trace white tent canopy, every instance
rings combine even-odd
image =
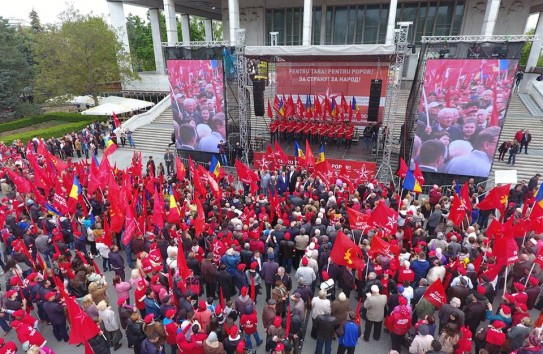
[[[100,105],[84,111],[83,110],[82,114],[87,115],[107,115],[120,114],[135,111],[153,106],[154,103],[136,99],[126,98],[115,96],[108,96],[110,97],[101,98],[99,101]]]
[[[86,110],[81,113],[84,115],[113,115],[113,113],[118,114],[126,113],[132,111],[132,110],[121,105],[113,103],[105,103],[92,108]]]

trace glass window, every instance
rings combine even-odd
[[[267,10],[266,13],[266,31],[265,35],[266,41],[266,45],[270,45],[271,43],[271,39],[269,33],[273,31],[272,12],[271,10]]]
[[[363,44],[375,44],[377,40],[379,20],[379,16],[380,6],[378,5],[370,5],[366,7],[365,22],[363,40]]]
[[[336,7],[335,10],[334,26],[333,41],[334,44],[345,44],[346,38],[346,34],[348,22],[347,21],[348,7]]]
[[[416,42],[420,43],[421,39],[421,38],[424,34],[424,30],[425,26],[428,7],[426,4],[421,3],[419,9],[419,16],[417,20],[416,27]]]
[[[302,21],[303,15],[303,9],[297,8],[299,9],[294,9],[293,20],[292,40],[290,44],[293,45],[301,45],[302,43],[302,35],[303,19]]]
[[[364,27],[364,6],[358,6],[356,10],[356,26],[355,39],[355,43],[358,44],[362,43],[362,38]]]
[[[277,10],[273,10],[273,31],[278,32],[278,45],[284,45],[285,43],[285,16],[284,11]]]
[[[326,21],[326,33],[325,44],[329,45],[332,44],[333,23],[333,7],[329,7],[327,8]]]
[[[436,15],[436,3],[430,3],[429,6],[427,14],[425,27],[424,31],[424,35],[432,35],[433,31],[434,31],[434,27]]]
[[[452,26],[450,35],[458,35],[460,31],[460,27],[462,22],[464,9],[464,5],[463,1],[458,1],[455,8],[454,15],[453,25]]]
[[[449,35],[452,21],[453,20],[454,2],[447,2],[449,3],[442,2],[437,10],[436,23],[435,28],[434,35]]]
[[[312,43],[315,45],[319,45],[320,43],[321,26],[322,20],[322,12],[321,7],[315,7],[313,11],[312,38]]]
[[[388,5],[382,5],[381,8],[380,12],[379,29],[379,33],[377,41],[377,43],[385,43],[386,39],[386,35],[388,20],[388,14],[389,10]]]
[[[348,18],[348,23],[346,28],[347,32],[347,39],[346,44],[354,44],[354,40],[356,23],[356,18],[357,14],[356,10],[356,6],[351,6],[349,7]]]

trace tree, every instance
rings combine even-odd
[[[213,35],[213,39],[216,41],[222,41],[223,39],[223,23],[220,21],[213,21],[212,23]]]
[[[154,58],[154,54],[150,24],[136,15],[129,14],[127,18],[127,31],[129,42],[132,62],[136,71],[154,71],[156,70]]]
[[[23,45],[18,39],[15,30],[8,26],[8,21],[0,17],[0,110],[0,115],[16,115],[17,111],[17,106],[19,102],[19,96],[24,87],[28,85],[31,79],[31,68],[25,57],[23,49]]]
[[[29,14],[31,27],[31,31],[34,33],[41,32],[43,29],[42,25],[41,27],[41,22],[38,14],[33,8]]]
[[[70,9],[60,15],[61,23],[50,27],[46,31],[37,34],[34,49],[36,68],[35,90],[40,97],[48,97],[66,94],[82,95],[87,94],[93,96],[96,105],[98,103],[97,96],[103,84],[124,80],[126,81],[139,77],[132,69],[129,56],[124,49],[116,34],[115,30],[109,27],[102,18],[90,15],[84,17],[74,10]]]
[[[532,46],[532,42],[526,42],[523,47],[522,49],[521,56],[519,63],[521,65],[525,66],[527,63]],[[538,66],[536,67],[542,67],[543,65],[543,57],[540,52],[540,55],[536,65]],[[524,34],[527,35],[534,35],[535,33],[535,29],[530,29]]]

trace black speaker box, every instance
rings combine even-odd
[[[264,93],[266,80],[256,80],[254,81],[253,82],[253,92],[254,112],[255,116],[265,116]]]
[[[375,79],[371,81],[370,92],[368,107],[368,121],[374,122],[378,122],[379,113],[379,109],[382,87],[382,80]]]

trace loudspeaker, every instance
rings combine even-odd
[[[264,98],[265,80],[256,80],[254,81],[253,82],[253,92],[254,112],[255,116],[265,116]]]
[[[378,122],[379,110],[380,100],[381,96],[382,84],[382,80],[375,79],[371,81],[370,92],[368,107],[368,121],[374,122]]]

